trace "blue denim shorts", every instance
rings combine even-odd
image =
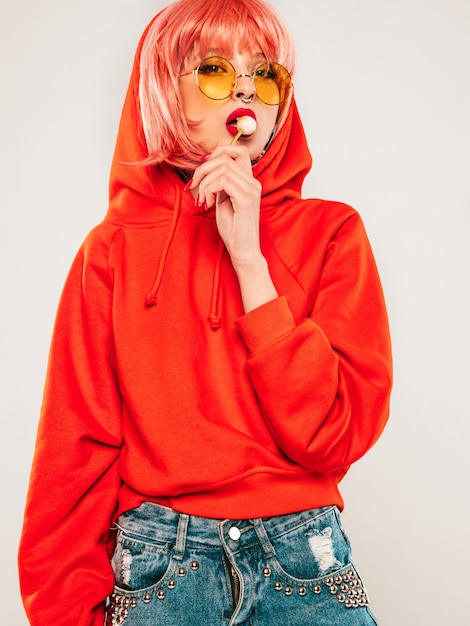
[[[112,562],[115,578],[115,591],[106,604],[106,626],[121,624],[132,626],[376,626],[362,580],[351,560],[350,545],[342,526],[337,507],[327,507],[269,518],[245,520],[219,520],[186,515],[152,503],[145,503],[137,508],[121,515],[117,521],[118,535]]]

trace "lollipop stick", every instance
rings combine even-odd
[[[239,130],[237,134],[234,136],[229,145],[234,145],[238,140],[243,133],[243,130]]]

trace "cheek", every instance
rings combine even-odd
[[[274,128],[276,124],[277,118],[278,107],[272,107],[263,117],[260,128],[260,139],[263,143],[263,148],[264,145],[269,139]]]
[[[194,122],[199,123],[203,117],[205,113],[207,113],[203,96],[192,80],[180,81],[180,93],[183,106],[183,113],[189,125]],[[193,77],[184,77],[188,79]]]
[[[194,107],[190,107],[186,115],[186,120],[189,130],[189,137],[195,142],[200,145],[201,148],[209,151],[213,149],[220,133],[220,132],[215,126],[211,118],[207,113],[207,109],[198,109]]]
[[[274,127],[277,121],[280,110],[280,106],[273,106],[269,108],[271,109],[270,114],[271,127]]]
[[[183,99],[183,112],[186,119],[189,125],[192,125],[192,123],[200,123],[204,117],[207,112],[199,100],[198,96],[188,99]]]
[[[197,90],[192,89],[190,94],[185,94],[182,89],[183,113],[189,129],[190,135],[193,140],[199,143],[209,140],[210,141],[215,132],[215,124],[214,120],[213,109],[217,109],[217,103],[210,101]]]

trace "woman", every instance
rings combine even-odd
[[[363,585],[352,561],[338,511],[344,506],[337,486],[350,466],[378,439],[388,417],[391,371],[388,325],[379,278],[360,218],[353,209],[340,203],[301,199],[301,185],[312,163],[292,93],[293,53],[291,41],[280,18],[262,0],[181,0],[162,11],[147,28],[140,43],[124,108],[111,175],[110,204],[105,220],[88,235],[72,266],[61,300],[53,339],[20,553],[22,592],[31,625],[86,626],[107,624],[190,626],[240,625],[279,626],[374,624]],[[246,136],[237,131],[250,118]]]

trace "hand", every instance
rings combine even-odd
[[[207,159],[194,173],[191,189],[198,188],[197,204],[216,209],[216,221],[219,233],[227,249],[239,281],[240,289],[245,313],[277,297],[277,292],[270,275],[267,262],[261,251],[259,231],[260,215],[261,185],[253,176],[251,162],[248,151],[240,145],[217,147]]]
[[[205,205],[210,209],[215,208],[217,228],[231,258],[234,268],[257,261],[262,257],[259,239],[259,221],[261,190],[261,185],[253,176],[250,158],[247,149],[241,145],[217,147],[202,165],[198,167],[194,174],[191,188],[199,187],[197,201],[199,205]]]

